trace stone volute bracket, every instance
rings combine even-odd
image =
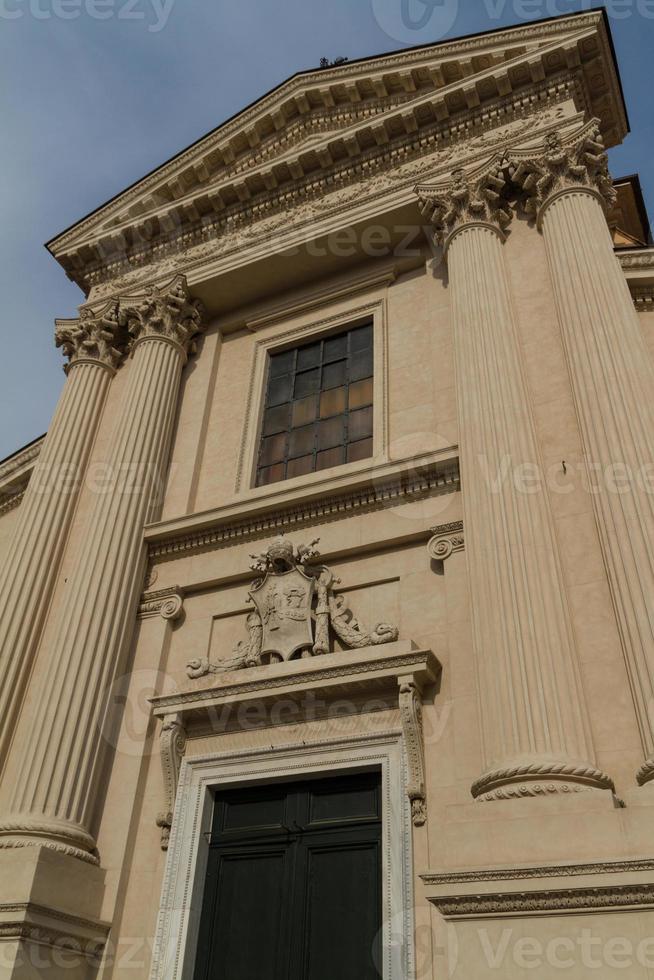
[[[164,717],[160,734],[160,751],[165,797],[165,809],[159,813],[156,819],[157,826],[161,829],[161,850],[168,850],[169,839],[182,759],[186,745],[186,731],[181,714],[175,713]]]
[[[462,520],[432,528],[432,536],[429,541],[427,547],[430,558],[436,561],[443,562],[454,553],[465,550],[465,544]]]

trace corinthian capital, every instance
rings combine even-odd
[[[91,360],[101,362],[114,371],[118,367],[126,352],[128,335],[119,322],[118,305],[113,299],[98,314],[90,310],[83,310],[78,319],[56,319],[55,324],[55,343],[69,360],[69,364],[65,368],[66,372],[77,362]]]
[[[565,138],[558,131],[548,134],[542,147],[525,151],[514,151],[511,155],[510,173],[512,178],[527,194],[525,208],[528,213],[540,216],[544,208],[558,193],[573,188],[588,188],[599,194],[609,208],[615,201],[615,192],[608,170],[608,161],[597,120],[593,120],[582,131]]]
[[[191,299],[185,276],[179,275],[166,285],[161,287],[152,286],[145,294],[135,296],[125,297],[120,300],[120,319],[127,327],[129,332],[136,341],[151,338],[163,338],[179,346],[186,353],[194,351],[194,340],[204,329],[204,315],[201,302]]]
[[[509,205],[501,196],[506,184],[503,174],[498,170],[477,179],[470,179],[463,170],[455,170],[449,182],[433,185],[419,185],[415,190],[418,196],[421,213],[433,227],[438,244],[446,247],[454,234],[467,225],[492,225],[501,233],[510,223],[512,215]]]

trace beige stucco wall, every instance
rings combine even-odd
[[[294,542],[320,537],[323,552],[341,557],[331,563],[359,617],[368,624],[383,618],[399,625],[401,636],[435,652],[443,667],[441,687],[426,698],[425,723],[429,816],[426,828],[414,830],[416,907],[432,917],[436,936],[445,926],[437,912],[426,912],[425,890],[418,876],[431,868],[458,869],[508,864],[616,860],[649,852],[650,810],[643,795],[627,810],[616,809],[609,795],[517,801],[481,805],[470,800],[470,785],[483,766],[465,556],[456,552],[440,569],[431,565],[423,540],[411,542],[412,536],[461,517],[460,495],[449,494],[416,505],[406,503],[293,530]],[[97,838],[107,885],[102,917],[113,921],[112,942],[118,944],[118,959],[106,961],[104,977],[147,977],[165,862],[155,821],[164,801],[157,737],[159,725],[149,717],[147,696],[190,686],[184,668],[193,657],[225,655],[244,634],[249,553],[260,548],[256,539],[158,562],[155,589],[176,585],[194,590],[185,600],[184,619],[173,627],[158,617],[141,620],[134,643],[126,709],[116,751],[109,771]],[[580,439],[542,241],[526,221],[515,220],[506,247],[521,346],[542,462],[551,477],[548,484],[598,764],[615,778],[618,795],[634,800],[633,776],[642,752],[592,511],[592,499],[582,479]],[[430,262],[363,298],[384,303],[388,340],[388,385],[389,459],[404,459],[457,444],[454,373],[447,275],[442,266]],[[186,368],[163,516],[170,519],[248,499],[252,491],[234,492],[257,335],[241,329],[221,341],[215,324],[202,341],[199,357]],[[191,739],[188,755],[323,738],[347,728],[367,731],[398,723],[390,710],[353,721],[303,724]],[[468,977],[483,967],[484,946],[476,927],[465,923],[455,929],[462,950],[453,977]],[[294,326],[360,307],[361,295],[288,320],[281,318],[267,329],[273,338]],[[129,363],[114,382],[93,456],[99,461],[129,372]],[[544,943],[561,930],[546,919],[506,920],[515,937],[534,936]],[[577,936],[590,926],[608,939],[615,935],[616,921],[578,916],[563,923],[565,935]],[[82,519],[76,524],[65,561],[61,589],[84,527]],[[645,912],[624,921],[625,935],[645,935]],[[494,947],[502,941],[504,921],[489,923],[488,938]],[[287,488],[278,485],[253,496],[283,498]],[[525,976],[511,960],[502,975]],[[80,517],[90,505],[88,488],[80,500]]]

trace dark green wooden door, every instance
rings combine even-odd
[[[233,790],[217,794],[199,936],[195,980],[379,980],[381,912],[381,855],[380,782],[377,774],[359,774],[342,778]]]

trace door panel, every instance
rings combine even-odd
[[[380,780],[378,774],[365,773],[337,778],[233,790],[216,795],[216,799],[194,980],[379,980],[377,947],[381,926],[381,853]]]
[[[306,907],[304,966],[303,976],[310,980],[377,980],[379,976],[374,966],[375,961],[379,962],[375,948],[379,939],[381,899],[379,873],[380,856],[378,843],[372,843],[348,846],[342,845],[338,848],[308,848],[308,893]]]

